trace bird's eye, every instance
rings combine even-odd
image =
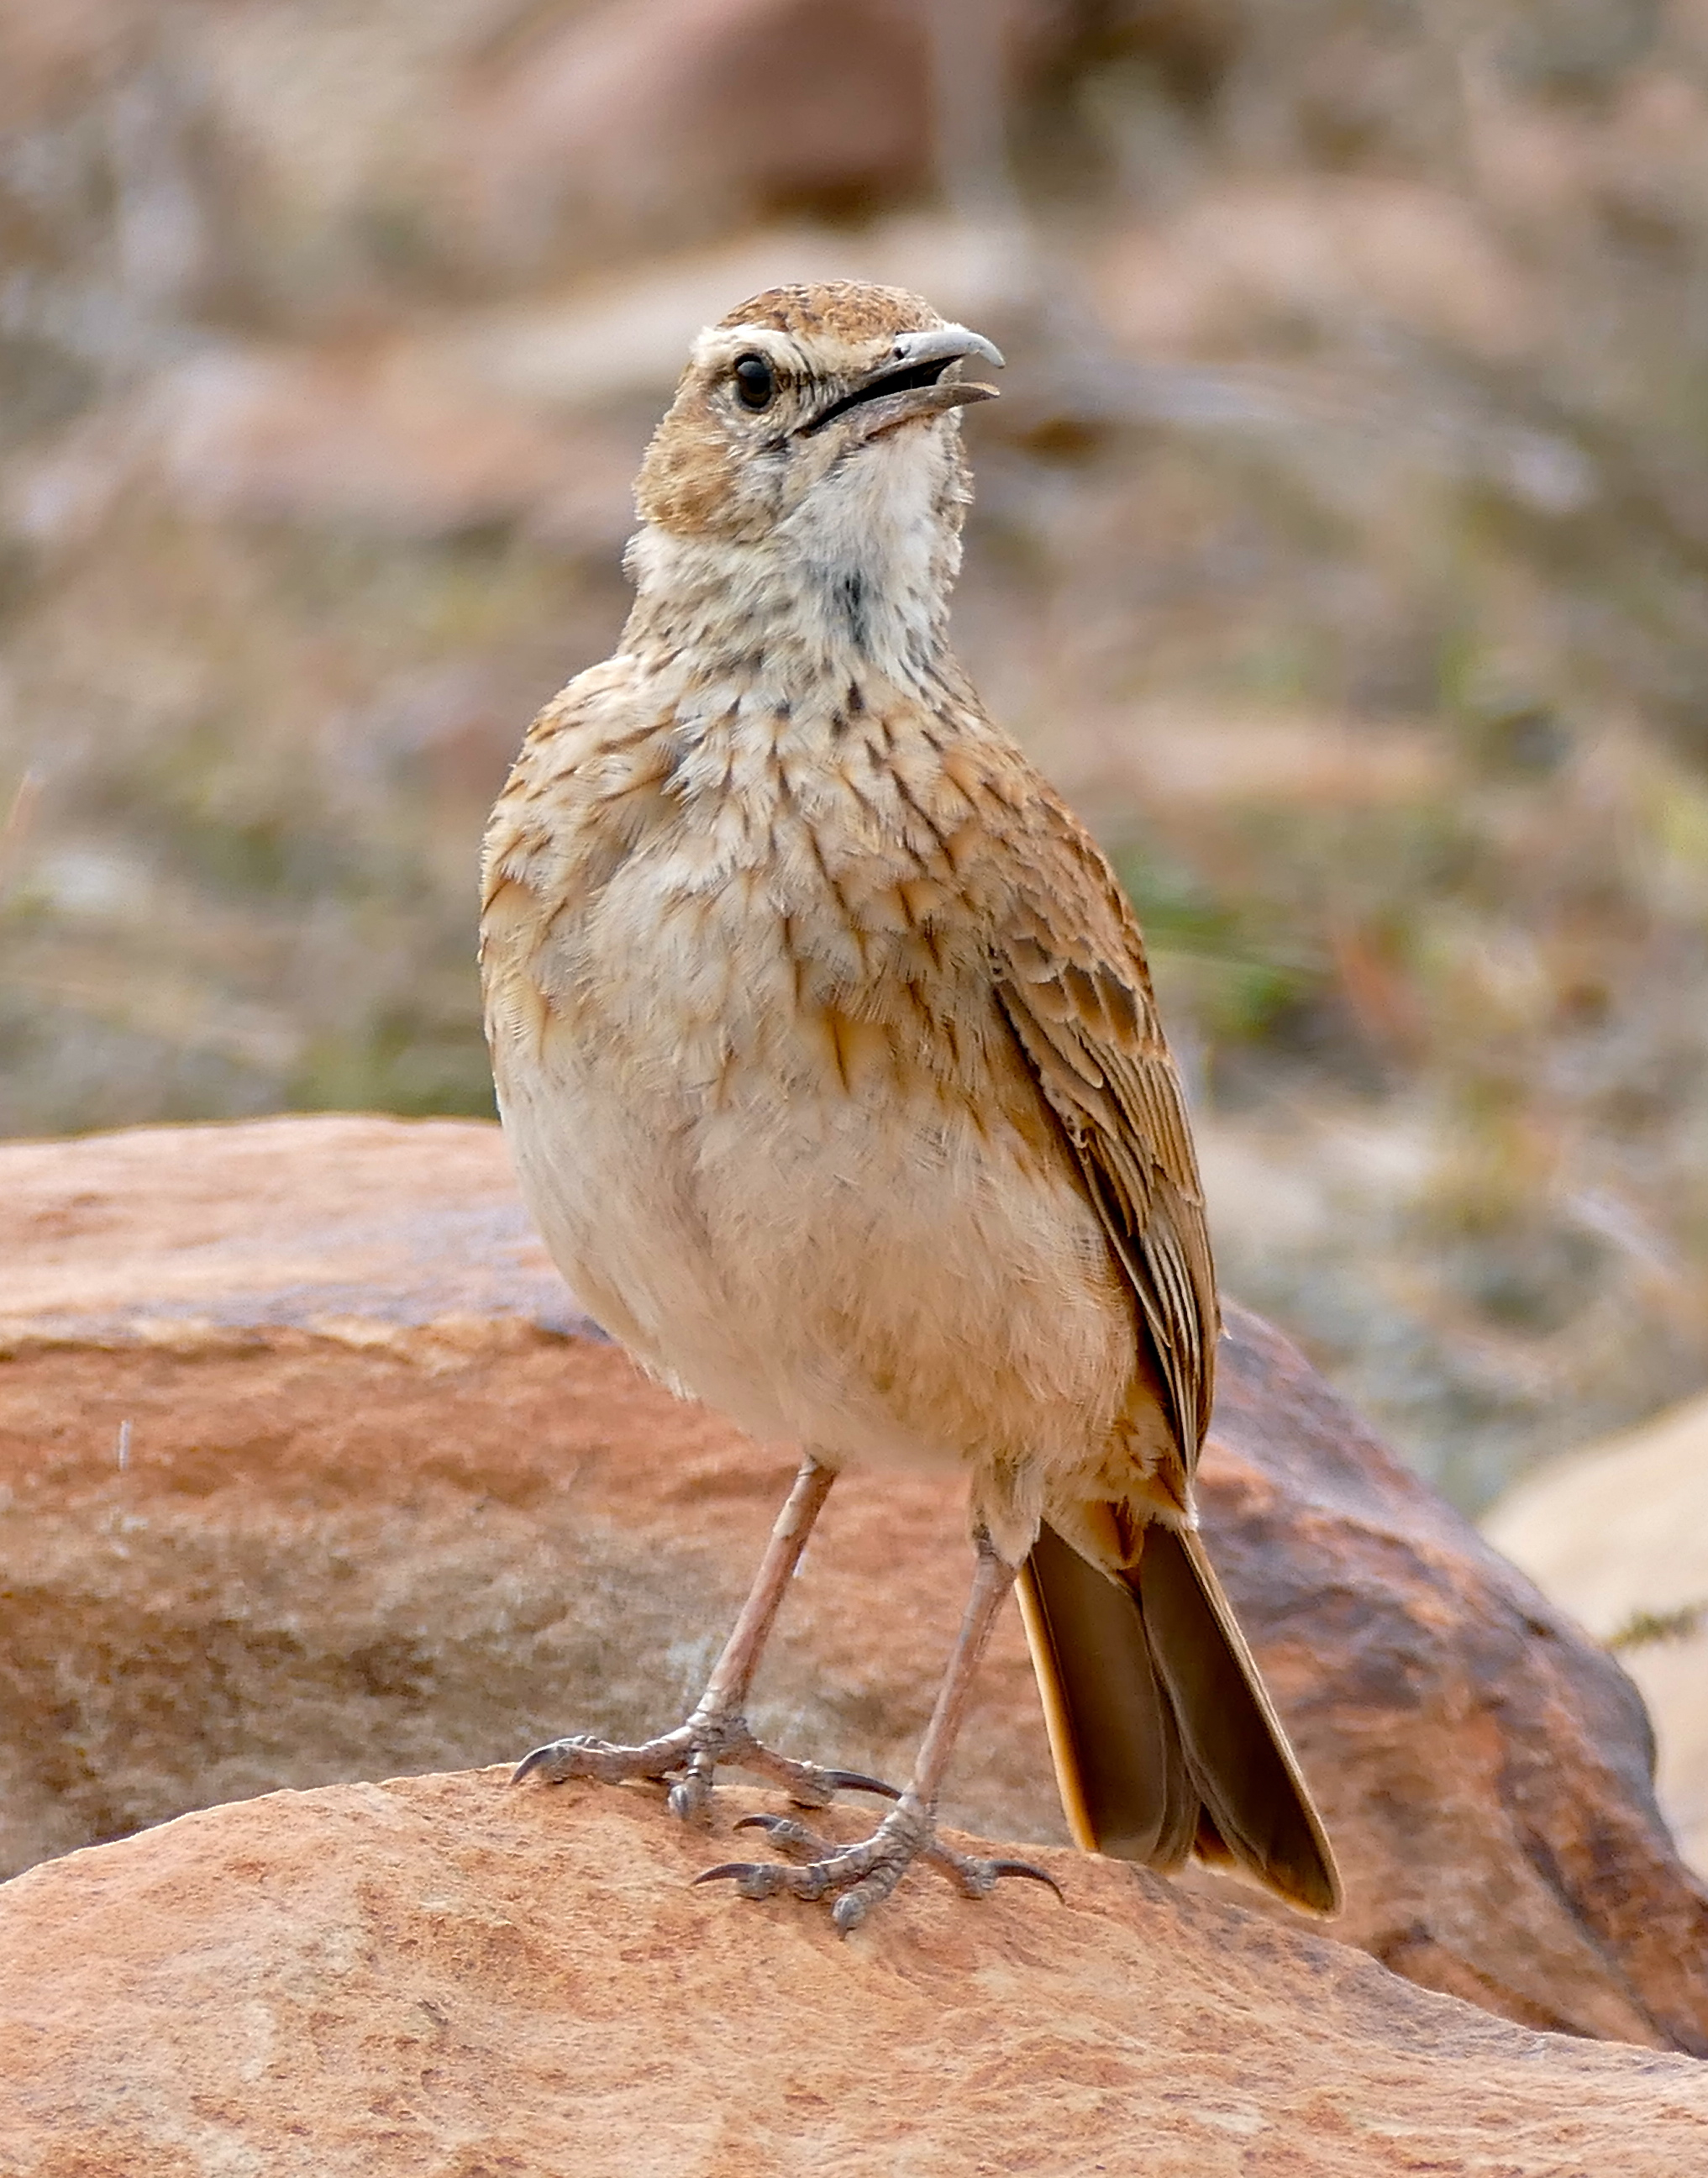
[[[775,375],[769,363],[758,354],[749,353],[738,358],[732,369],[739,398],[744,406],[754,411],[764,410],[770,402],[776,391]]]

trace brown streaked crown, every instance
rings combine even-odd
[[[846,281],[818,283],[794,283],[768,289],[742,304],[718,321],[720,329],[759,326],[811,342],[829,337],[857,347],[905,332],[935,328],[945,321],[920,296],[902,288]]]

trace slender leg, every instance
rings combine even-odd
[[[535,1748],[516,1767],[512,1783],[533,1775],[556,1784],[579,1776],[613,1782],[635,1778],[675,1778],[668,1798],[671,1810],[685,1819],[698,1819],[707,1809],[716,1765],[721,1762],[752,1770],[784,1786],[798,1804],[823,1807],[841,1789],[865,1790],[896,1798],[895,1788],[861,1773],[826,1769],[780,1755],[755,1739],[744,1716],[747,1695],[787,1589],[835,1474],[808,1455],[804,1460],[773,1530],[753,1587],[695,1710],[677,1729],[638,1746],[623,1748],[578,1734]]]
[[[873,1907],[888,1896],[912,1859],[923,1857],[949,1869],[969,1896],[985,1896],[1003,1875],[1022,1875],[1056,1886],[1048,1874],[1025,1862],[983,1860],[955,1852],[935,1837],[935,1815],[940,1792],[966,1713],[977,1668],[1016,1573],[982,1534],[977,1538],[977,1562],[968,1606],[906,1788],[870,1839],[846,1847],[833,1847],[789,1818],[750,1815],[736,1826],[764,1827],[778,1844],[811,1853],[807,1865],[732,1863],[706,1871],[696,1881],[731,1879],[747,1897],[764,1897],[785,1891],[811,1900],[839,1891],[832,1918],[845,1934],[861,1924]]]
[[[975,1576],[960,1633],[917,1757],[914,1771],[901,1803],[902,1809],[911,1807],[928,1822],[934,1818],[940,1792],[972,1694],[975,1676],[985,1653],[999,1611],[1015,1580],[1016,1568],[1003,1561],[983,1534],[978,1538]]]
[[[821,1464],[807,1454],[774,1526],[751,1590],[702,1696],[695,1715],[730,1715],[743,1710],[759,1662],[780,1610],[781,1603],[836,1476],[834,1470]]]

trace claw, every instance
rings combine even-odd
[[[824,1783],[833,1791],[857,1791],[883,1797],[893,1802],[899,1802],[902,1796],[901,1790],[883,1780],[851,1770],[833,1770],[824,1773]]]
[[[880,1902],[879,1898],[865,1896],[862,1887],[850,1891],[837,1901],[832,1909],[832,1920],[840,1934],[846,1937],[863,1923],[874,1903]]]
[[[683,1775],[671,1786],[667,1797],[668,1809],[679,1820],[703,1826],[709,1823],[714,1764],[702,1750],[690,1756]]]
[[[561,1782],[574,1775],[573,1752],[591,1743],[586,1735],[577,1735],[534,1748],[515,1765],[508,1782],[517,1786],[532,1774],[561,1769],[560,1774],[550,1776],[549,1782]]]
[[[843,1790],[867,1792],[895,1801],[901,1798],[899,1789],[884,1781],[853,1770],[829,1770],[776,1754],[774,1751],[750,1741],[745,1748],[727,1757],[734,1764],[780,1786],[797,1806],[824,1808]]]
[[[1035,1880],[1051,1889],[1059,1902],[1065,1904],[1065,1895],[1059,1883],[1049,1872],[1033,1864],[1018,1860],[997,1860],[987,1863],[993,1878],[1015,1877]]]
[[[671,1813],[681,1821],[693,1824],[702,1823],[707,1819],[710,1787],[703,1776],[694,1775],[678,1781],[669,1788],[666,1803]]]
[[[693,1879],[694,1886],[718,1880],[733,1880],[742,1896],[763,1901],[786,1891],[810,1902],[822,1896],[831,1879],[822,1864],[799,1869],[780,1864],[729,1863],[703,1872]]]
[[[733,1825],[736,1830],[750,1827],[764,1830],[775,1843],[785,1849],[802,1852],[814,1858],[829,1858],[838,1848],[791,1818],[760,1813],[742,1817]]]
[[[759,1863],[727,1863],[703,1870],[692,1879],[691,1888],[722,1880],[735,1880],[740,1881],[758,1871]],[[745,1895],[754,1895],[747,1891],[744,1881],[742,1885]]]
[[[983,1859],[957,1854],[944,1847],[934,1846],[925,1848],[924,1856],[955,1876],[965,1895],[979,1899],[989,1896],[999,1880],[1008,1876],[1035,1880],[1050,1888],[1061,1903],[1066,1902],[1059,1883],[1045,1869],[1018,1859]]]
[[[728,1880],[750,1900],[786,1895],[813,1902],[839,1892],[832,1911],[835,1925],[844,1934],[852,1932],[892,1891],[914,1859],[929,1860],[950,1875],[969,1897],[983,1898],[1006,1876],[1042,1882],[1062,1898],[1060,1886],[1046,1870],[1021,1860],[974,1858],[940,1844],[922,1809],[902,1804],[886,1814],[871,1838],[847,1846],[828,1841],[791,1816],[758,1813],[743,1817],[735,1827],[762,1829],[779,1850],[799,1857],[789,1863],[726,1862],[693,1878],[696,1885]],[[894,1786],[862,1772],[826,1769],[782,1757],[757,1741],[740,1716],[698,1711],[683,1727],[638,1746],[621,1748],[581,1733],[533,1749],[514,1768],[512,1784],[534,1776],[552,1785],[584,1776],[614,1783],[632,1779],[668,1780],[668,1805],[679,1819],[703,1823],[709,1817],[716,1766],[726,1760],[783,1785],[797,1806],[825,1805],[840,1791],[864,1792],[898,1803],[904,1798]]]

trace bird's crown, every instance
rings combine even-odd
[[[736,306],[709,331],[713,334],[751,329],[782,334],[829,361],[841,358],[854,368],[877,347],[901,335],[940,328],[945,321],[921,296],[900,287],[846,281],[786,284],[764,291]]]

